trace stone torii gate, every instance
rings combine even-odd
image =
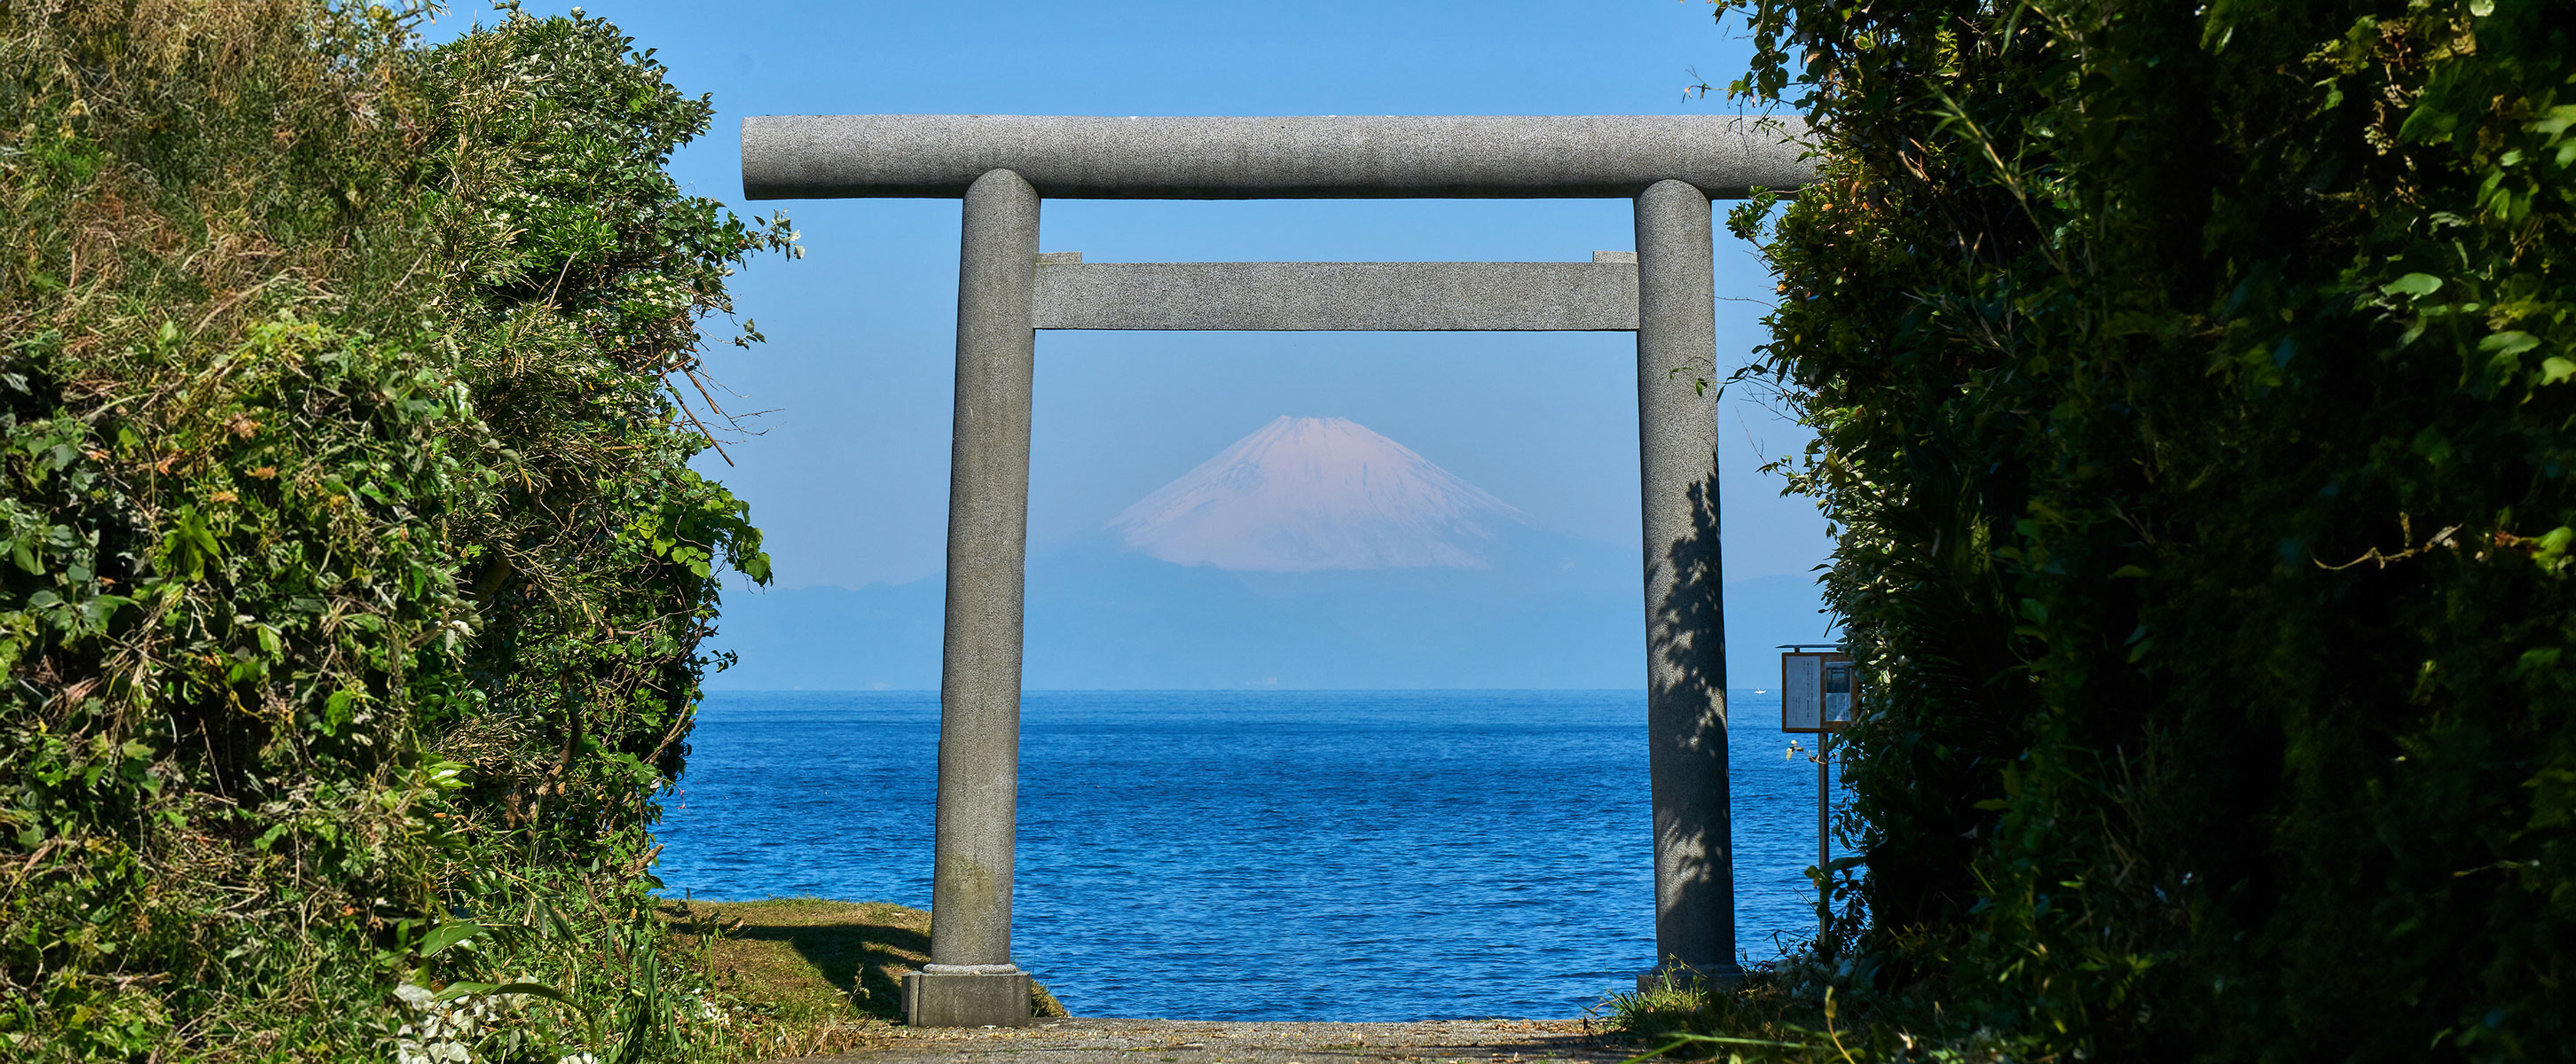
[[[776,116],[743,120],[742,173],[748,199],[844,197],[963,198],[963,220],[930,963],[904,982],[906,1020],[918,1026],[1023,1025],[1030,1019],[1030,977],[1012,963],[1010,944],[1035,329],[1630,331],[1636,332],[1657,965],[1639,980],[1677,971],[1722,979],[1736,976],[1716,462],[1715,347],[1711,197],[1743,197],[1751,187],[1796,188],[1814,177],[1794,139],[1801,121],[1671,116],[1159,118],[996,116]],[[1082,263],[1079,253],[1039,253],[1041,198],[1149,199],[1368,198],[1634,198],[1636,252],[1562,263]]]

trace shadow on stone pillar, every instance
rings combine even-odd
[[[1712,210],[1705,192],[1679,180],[1650,185],[1634,202],[1639,281],[1637,355],[1647,670],[1647,713],[1655,875],[1656,967],[1637,978],[1641,990],[1664,978],[1728,981],[1741,977],[1735,962],[1717,454],[1718,374],[1715,347]]]
[[[1735,957],[1727,708],[1725,698],[1721,549],[1716,481],[1713,476],[1689,488],[1690,534],[1671,542],[1661,563],[1670,576],[1669,589],[1653,610],[1658,641],[1649,650],[1662,662],[1651,680],[1649,732],[1657,874],[1657,966],[1637,979],[1640,991],[1663,979],[1683,984],[1698,979],[1729,987],[1742,979]]]

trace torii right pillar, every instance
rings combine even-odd
[[[1741,979],[1735,948],[1719,519],[1712,212],[1708,195],[1683,180],[1662,180],[1634,200],[1639,289],[1637,341],[1650,771],[1654,848],[1656,967],[1637,976],[1640,991],[1663,979],[1731,984]]]

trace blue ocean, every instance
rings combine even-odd
[[[1647,765],[1642,691],[1030,692],[1024,699],[1014,955],[1078,1015],[1199,1019],[1389,1020],[1578,1016],[1654,962]],[[688,770],[659,830],[666,892],[715,901],[803,895],[929,905],[938,698],[929,692],[711,693],[694,734]],[[1815,861],[1815,767],[1779,732],[1776,694],[1731,694],[1739,953],[1758,961],[1813,933],[1812,893],[1802,871]]]

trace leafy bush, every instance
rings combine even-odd
[[[1766,363],[1820,435],[1797,473],[1840,530],[1827,593],[1871,674],[1874,709],[1846,746],[1864,865],[1837,883],[1849,907],[1826,955],[1896,1023],[2051,1059],[2559,1058],[2576,1022],[2576,729],[2570,729],[2576,516],[2576,295],[2569,278],[2576,186],[2576,20],[2568,6],[2506,0],[2228,3],[1736,0],[1761,49],[1739,92],[1810,114],[1825,173],[1780,214],[1757,202],[1732,221],[1764,234],[1782,286]]]
[[[434,1028],[427,1007],[485,1018],[474,1046],[513,1060],[592,1050],[626,1060],[717,1052],[722,1008],[660,971],[668,937],[648,898],[653,796],[680,768],[722,567],[767,577],[743,504],[686,466],[709,439],[673,384],[696,382],[699,319],[728,309],[722,279],[757,250],[792,250],[783,220],[747,223],[679,191],[662,170],[672,148],[704,130],[711,105],[680,94],[606,22],[519,16],[435,50],[418,47],[404,13],[311,0],[0,4],[0,418],[0,870],[0,1035],[14,1060],[377,1058]],[[393,992],[413,980],[452,991],[428,1007]]]

